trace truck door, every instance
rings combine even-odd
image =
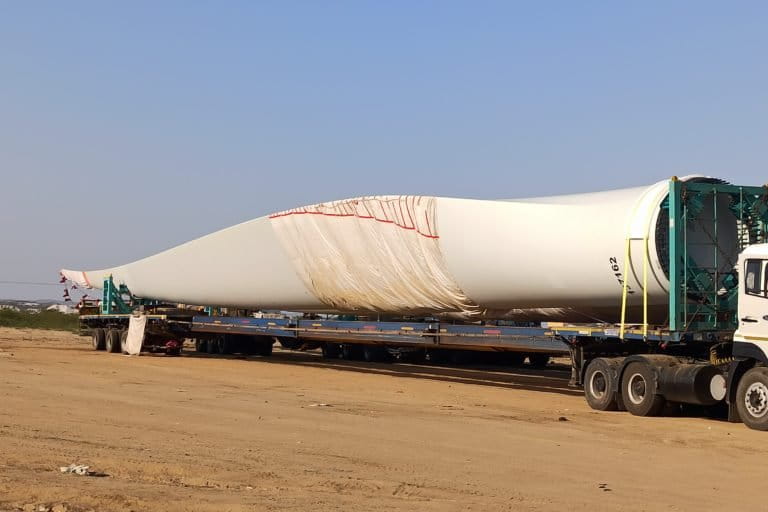
[[[768,354],[768,260],[757,258],[749,258],[744,261],[742,269],[743,281],[740,287],[738,308],[739,324],[734,340],[738,342],[750,342],[761,348],[764,353]]]

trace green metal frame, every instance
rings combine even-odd
[[[715,331],[735,329],[737,325],[736,315],[738,291],[737,268],[724,272],[719,271],[717,262],[724,252],[718,243],[718,199],[725,195],[729,197],[728,209],[738,221],[738,253],[751,244],[768,242],[768,187],[745,187],[719,183],[683,182],[674,177],[669,183],[669,195],[666,203],[669,215],[669,278],[670,282],[669,319],[669,331]],[[703,229],[708,236],[713,253],[714,267],[702,267],[689,256],[688,233],[693,229]],[[713,219],[703,219],[699,217],[706,201],[713,201]],[[703,225],[710,220],[712,225]]]
[[[101,313],[105,315],[114,314],[124,314],[131,313],[132,309],[131,305],[132,297],[128,288],[123,284],[116,286],[111,276],[104,278],[101,308]]]

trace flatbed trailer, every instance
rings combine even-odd
[[[197,351],[222,354],[238,352],[268,355],[272,350],[265,346],[278,342],[290,349],[321,349],[325,355],[350,356],[355,352],[365,359],[385,359],[382,352],[374,356],[376,348],[405,352],[428,351],[445,355],[449,351],[477,351],[520,354],[529,356],[538,363],[545,362],[549,356],[560,356],[569,354],[569,348],[563,337],[567,333],[584,332],[574,328],[569,330],[485,325],[467,325],[439,322],[342,320],[213,316],[193,316],[148,314],[144,347],[149,350],[161,348],[171,341],[176,348],[184,339],[195,339]],[[133,314],[111,314],[107,315],[82,315],[81,322],[86,330],[104,329],[106,338],[110,330],[119,332],[122,339]],[[110,344],[108,348],[94,337],[94,346],[117,352],[125,347]]]

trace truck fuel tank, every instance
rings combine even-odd
[[[669,401],[683,403],[702,405],[713,405],[723,400],[726,394],[726,380],[718,367],[708,364],[677,364],[677,365],[659,368],[659,386],[661,394]]]

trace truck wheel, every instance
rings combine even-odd
[[[762,367],[754,367],[746,372],[739,382],[737,389],[737,394],[736,399],[738,412],[741,419],[749,428],[764,431],[768,430],[768,368]]]
[[[341,348],[340,344],[334,343],[326,343],[328,342],[322,344],[321,349],[323,358],[330,359],[338,359],[341,355]]]
[[[614,411],[618,409],[618,404],[616,398],[617,385],[615,372],[607,362],[602,358],[596,358],[591,361],[587,367],[584,378],[584,391],[586,400],[589,406],[593,409],[601,411]]]
[[[124,354],[127,354],[127,341],[128,331],[129,330],[125,329],[120,331],[120,352]]]
[[[116,353],[120,351],[120,330],[116,329],[109,329],[106,334],[105,343],[105,347],[106,351],[112,353]]]
[[[202,353],[206,352],[207,348],[207,343],[205,339],[196,338],[195,341],[195,348],[196,352],[201,353]]]
[[[217,354],[218,352],[218,338],[210,338],[206,340],[206,353],[211,354]]]
[[[528,354],[528,359],[531,366],[537,368],[542,368],[546,367],[550,360],[550,356],[547,354],[538,353]]]
[[[665,404],[665,400],[663,396],[656,393],[656,376],[650,364],[642,362],[631,362],[625,369],[623,374],[621,387],[623,402],[627,410],[632,414],[638,416],[656,416],[660,414],[663,409]]]
[[[105,350],[106,330],[102,328],[97,328],[92,330],[92,345],[94,350]]]

